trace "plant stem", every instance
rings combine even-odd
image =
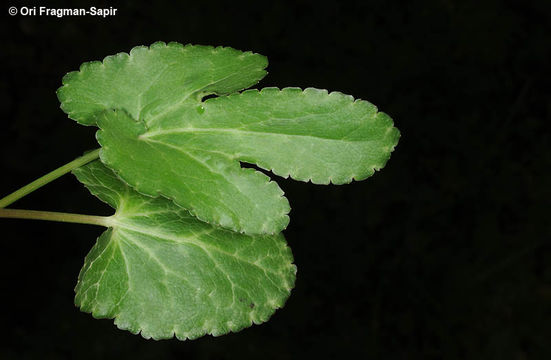
[[[8,218],[29,219],[53,221],[85,224],[98,225],[108,227],[112,226],[112,217],[96,216],[68,213],[56,212],[15,209],[0,209],[0,218]]]
[[[14,192],[0,199],[0,209],[9,205],[28,194],[54,180],[76,168],[77,168],[89,162],[98,158],[100,149],[96,149],[56,169]]]

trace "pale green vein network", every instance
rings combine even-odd
[[[290,206],[277,184],[260,172],[240,167],[240,162],[251,163],[280,176],[320,184],[344,184],[367,178],[385,166],[400,136],[390,117],[368,102],[337,92],[308,88],[269,88],[237,92],[258,82],[265,74],[266,58],[257,54],[241,52],[233,49],[156,43],[149,47],[136,47],[128,54],[121,53],[107,58],[101,63],[85,63],[78,72],[69,73],[58,91],[63,110],[81,124],[99,126],[97,138],[102,148],[99,158],[127,183],[141,193],[155,197],[161,195],[172,200],[201,220],[247,234],[278,233],[288,225]],[[202,101],[203,96],[211,93],[221,96]]]
[[[64,86],[58,89],[58,96],[63,110],[73,119],[84,125],[94,125],[93,116],[103,110],[113,108],[125,110],[135,119],[145,120],[149,118],[153,119],[166,111],[177,108],[189,99],[194,101],[204,95],[213,93],[218,94],[228,94],[248,87],[258,82],[266,73],[267,60],[263,56],[249,52],[242,52],[231,48],[183,45],[173,42],[168,44],[157,42],[148,47],[140,46],[133,48],[129,54],[121,53],[107,57],[101,62],[91,62],[83,63],[78,71],[68,73],[63,79]]]
[[[303,90],[296,88],[266,88],[261,91],[251,90],[238,94],[210,99],[201,105],[203,110],[200,114],[188,113],[182,109],[166,115],[163,124],[148,128],[139,138],[143,142],[168,146],[185,151],[201,151],[226,154],[227,158],[256,164],[281,176],[321,184],[342,184],[364,179],[383,167],[397,143],[399,134],[390,117],[368,102],[354,99],[350,96],[339,93],[310,88]]]
[[[89,188],[92,193],[116,208],[112,227],[101,236],[86,258],[77,283],[75,303],[83,310],[99,318],[114,318],[117,326],[148,338],[161,339],[175,336],[181,339],[191,339],[207,334],[219,335],[266,321],[278,307],[282,307],[294,283],[296,269],[292,262],[292,255],[282,235],[270,236],[247,236],[220,229],[199,221],[167,199],[147,197],[137,193],[121,181],[98,160],[73,171],[78,179]]]

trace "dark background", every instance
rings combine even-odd
[[[286,235],[298,267],[296,287],[284,308],[277,311],[269,322],[218,338],[208,336],[192,341],[151,341],[117,329],[110,320],[97,320],[73,307],[73,289],[84,257],[102,230],[92,226],[0,219],[1,327],[6,331],[0,349],[1,359],[89,359],[112,358],[157,359],[258,359],[339,358],[400,359],[551,359],[550,167],[551,163],[549,121],[551,117],[550,54],[551,1],[477,0],[372,1],[283,5],[277,1],[257,1],[247,6],[210,2],[117,2],[118,14],[111,18],[77,17],[56,18],[8,16],[8,6],[33,6],[33,2],[4,2],[1,23],[0,144],[1,194],[8,193],[97,146],[93,128],[85,128],[68,119],[60,109],[55,93],[63,75],[82,63],[159,40],[232,47],[264,54],[270,59],[269,74],[258,86],[307,86],[337,90],[372,102],[393,117],[403,136],[385,169],[370,179],[344,186],[320,186],[278,179],[293,208]],[[69,174],[16,203],[12,207],[107,215],[112,211],[91,195]],[[98,0],[81,6],[104,6],[110,4]],[[69,7],[65,3],[50,1],[49,7]]]

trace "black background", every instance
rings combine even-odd
[[[55,93],[64,74],[82,63],[159,40],[232,47],[261,53],[269,58],[269,74],[258,86],[298,86],[334,89],[372,102],[393,117],[403,136],[386,167],[370,179],[344,186],[321,186],[277,179],[292,205],[291,223],[285,233],[298,265],[297,283],[286,305],[265,324],[217,338],[208,336],[192,341],[151,341],[117,329],[110,320],[97,320],[73,307],[73,289],[84,257],[102,230],[93,226],[4,219],[0,221],[1,326],[8,333],[1,338],[0,359],[88,359],[111,358],[158,359],[266,359],[329,358],[410,359],[551,359],[550,170],[551,161],[549,123],[551,115],[550,56],[551,1],[431,0],[402,2],[369,0],[358,2],[284,4],[277,1],[257,1],[244,7],[234,2],[117,2],[118,14],[111,18],[77,17],[59,18],[8,16],[8,6],[33,6],[32,2],[4,2],[1,27],[0,142],[1,194],[8,193],[96,146],[93,128],[85,128],[68,119],[60,109]],[[16,203],[12,207],[108,215],[112,211],[93,197],[69,174]],[[105,6],[110,4],[97,0],[80,6]],[[69,7],[62,2],[50,1],[49,7]]]

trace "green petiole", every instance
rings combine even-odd
[[[111,221],[112,217],[96,216],[68,213],[56,212],[15,209],[0,209],[0,218],[8,218],[27,219],[42,220],[62,222],[73,223],[88,224],[109,227],[111,226]]]
[[[98,158],[100,149],[91,151],[80,157],[58,168],[34,181],[10,194],[1,199],[0,200],[0,209],[4,208],[9,205],[32,192],[78,167],[86,164]]]

